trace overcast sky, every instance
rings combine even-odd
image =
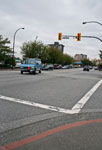
[[[83,25],[82,22],[85,21],[97,21],[101,23],[102,23],[102,0],[0,0],[0,33],[4,38],[8,37],[11,41],[11,46],[12,48],[12,44],[14,32],[19,28],[24,26],[25,30],[19,30],[16,35],[15,54],[17,56],[21,56],[20,51],[21,44],[28,41],[34,41],[36,37],[37,35],[38,37],[37,41],[38,40],[42,41],[45,44],[51,44],[57,41],[58,41],[58,33],[61,32],[65,35],[77,35],[80,31],[82,36],[83,35],[96,36],[102,38],[102,27],[98,24],[92,23]],[[73,56],[77,53],[81,53],[86,54],[91,58],[89,59],[98,58],[99,50],[102,49],[102,43],[99,41],[95,39],[90,39],[82,38],[80,42],[76,41],[76,39],[71,38],[69,39],[63,39],[60,43],[65,45],[64,53],[68,53],[68,54]]]

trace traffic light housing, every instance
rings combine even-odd
[[[58,33],[58,40],[62,40],[62,33]]]
[[[81,33],[77,33],[77,41],[80,41],[81,39]]]

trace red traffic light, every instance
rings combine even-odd
[[[62,33],[58,33],[58,40],[62,40]]]
[[[81,39],[81,33],[77,33],[77,41],[80,41]]]

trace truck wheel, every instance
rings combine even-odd
[[[36,73],[36,71],[33,71],[34,76]]]
[[[23,71],[21,71],[21,74],[23,74]]]
[[[41,73],[41,70],[39,70],[39,73]]]

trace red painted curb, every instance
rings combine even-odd
[[[63,126],[56,128],[53,129],[45,132],[41,134],[31,137],[18,141],[12,143],[7,145],[3,146],[0,147],[0,150],[14,150],[15,148],[19,148],[20,147],[28,144],[38,140],[46,137],[53,134],[57,133],[61,131],[63,131],[67,129],[72,129],[70,128],[76,127],[87,124],[95,123],[99,123],[102,122],[102,119],[99,119],[95,120],[91,120],[79,122],[76,122],[71,124],[67,124]]]
[[[7,150],[4,146],[0,146],[0,150]]]

